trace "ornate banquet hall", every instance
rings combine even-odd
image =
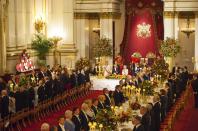
[[[0,131],[198,131],[197,120],[198,122],[198,0],[0,0]]]

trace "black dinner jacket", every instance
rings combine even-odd
[[[81,127],[84,131],[89,131],[89,126],[88,127],[89,119],[87,115],[87,118],[86,118],[85,114],[81,111],[79,116],[81,121]],[[88,120],[87,119],[88,119]]]
[[[135,126],[133,130],[134,131],[145,131],[144,128],[144,126],[142,124],[135,129]]]
[[[95,117],[96,115],[98,112],[98,111],[97,107],[96,107],[92,105],[91,109],[94,111]]]
[[[106,108],[110,107],[111,105],[111,99],[109,94],[109,98],[105,93],[104,96],[105,94],[105,99],[104,104]]]
[[[158,102],[154,104],[153,109],[153,115],[154,127],[153,131],[159,131],[160,129],[160,120],[161,106],[160,102]]]
[[[142,118],[141,122],[144,127],[144,131],[149,131],[151,123],[151,117],[149,113],[147,113],[143,115]]]
[[[80,115],[78,120],[77,116],[73,115],[72,120],[72,121],[75,125],[75,131],[80,131],[81,129],[81,121],[79,121],[80,117]]]
[[[104,109],[105,107],[104,103],[101,103],[99,100],[98,105],[98,109]]]
[[[58,131],[63,131],[59,124],[58,125],[57,127]]]
[[[119,92],[116,90],[113,95],[114,100],[115,104],[115,106],[119,106],[121,103],[121,99],[120,92]]]
[[[0,102],[1,106],[1,110],[0,108],[1,114],[1,118],[2,118],[6,117],[9,113],[9,97],[7,96],[3,96],[1,100],[1,104]]]

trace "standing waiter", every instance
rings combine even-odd
[[[198,76],[196,75],[194,75],[193,78],[192,84],[191,84],[193,89],[195,101],[195,108],[198,108],[198,77],[197,79]]]

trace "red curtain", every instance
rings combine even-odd
[[[129,63],[131,59],[131,55],[135,52],[140,52],[143,57],[146,57],[147,52],[152,52],[156,54],[158,54],[158,40],[162,40],[164,35],[163,22],[163,2],[160,1],[162,0],[126,0],[126,11],[125,30],[123,40],[121,46],[121,51],[120,51],[123,57],[125,65]],[[150,26],[151,36],[146,38],[138,37],[137,34],[137,25],[142,23],[149,24]]]

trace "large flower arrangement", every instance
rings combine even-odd
[[[164,59],[156,59],[156,60],[153,65],[152,64],[151,70],[154,74],[159,75],[161,77],[161,81],[165,81],[167,79],[168,73],[169,72],[168,69],[169,66],[168,65],[165,61]]]
[[[101,110],[97,113],[96,118],[96,122],[101,124],[103,125],[103,129],[106,131],[112,131],[117,129],[117,123],[118,125],[117,121],[120,119],[118,117],[112,109],[104,109],[102,110]]]
[[[96,57],[111,56],[112,54],[112,48],[111,43],[110,45],[111,40],[107,38],[103,38],[99,39],[93,48],[94,56]]]
[[[180,48],[181,48],[178,43],[178,40],[176,40],[172,38],[167,37],[166,40],[161,41],[160,48],[160,53],[165,57],[174,57],[180,52]]]
[[[76,61],[75,66],[77,70],[80,70],[86,68],[84,67],[89,67],[90,65],[90,63],[88,59],[86,58],[80,58],[80,59]]]
[[[46,54],[46,52],[47,54],[52,47],[53,47],[53,43],[42,34],[38,33],[40,34],[35,34],[35,35],[32,41],[32,48],[38,52],[38,56],[40,60],[45,60]]]
[[[150,96],[154,94],[154,90],[155,86],[151,81],[146,80],[142,82],[140,86],[142,89],[142,91],[143,95]]]

